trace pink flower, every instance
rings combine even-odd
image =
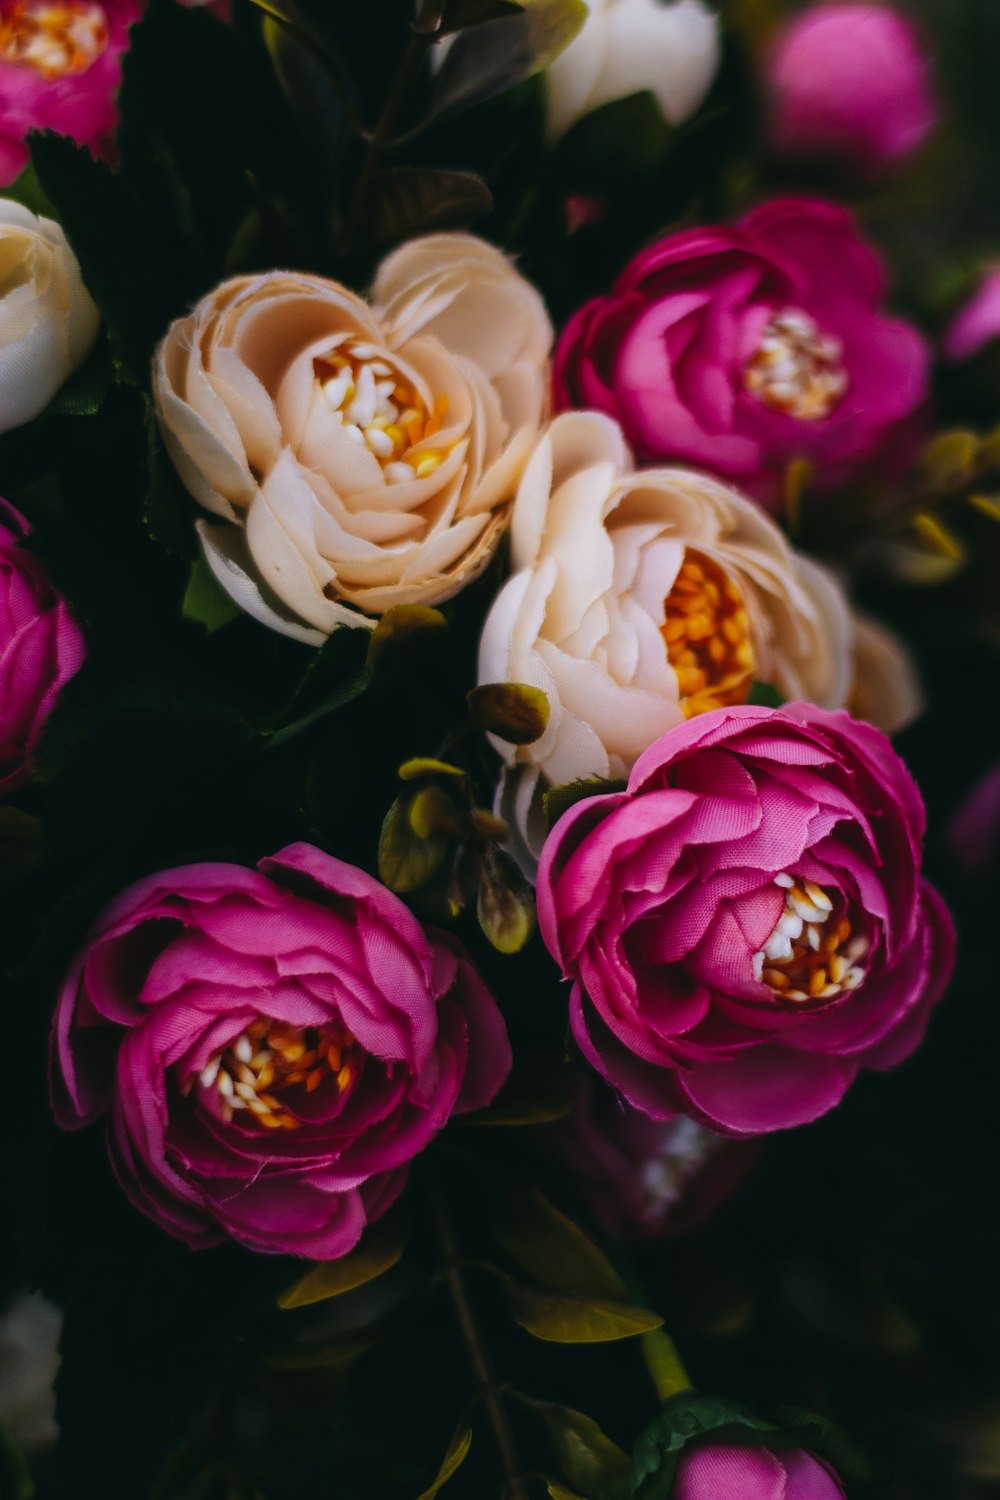
[[[592,1075],[580,1079],[571,1116],[551,1129],[552,1153],[607,1231],[619,1239],[652,1242],[683,1232],[706,1219],[740,1183],[758,1158],[756,1143],[731,1141],[680,1115],[658,1121],[623,1102]]]
[[[98,154],[106,148],[117,123],[116,95],[121,81],[121,58],[129,44],[129,29],[142,15],[138,0],[0,0],[0,186],[12,182],[29,160],[25,139],[31,130],[51,130],[69,136]]]
[[[555,357],[556,406],[597,408],[618,418],[641,463],[680,461],[722,475],[776,509],[789,463],[798,458],[809,460],[816,488],[830,490],[874,468],[902,469],[910,457],[929,388],[929,350],[918,330],[882,312],[887,283],[879,260],[842,207],[820,200],[788,199],[766,203],[732,228],[707,227],[670,235],[643,251],[626,268],[608,295],[588,302],[573,316],[560,338]]]
[[[802,1450],[771,1451],[764,1447],[722,1442],[708,1442],[687,1447],[681,1453],[672,1492],[672,1500],[721,1500],[730,1496],[739,1500],[844,1500],[845,1492],[837,1477],[827,1464],[810,1453]]]
[[[198,1249],[230,1236],[253,1249],[331,1259],[350,1251],[366,1225],[388,1209],[404,1185],[408,1164],[439,1133],[452,1113],[476,1109],[490,1100],[510,1070],[510,1049],[500,1012],[462,949],[447,936],[425,932],[403,903],[368,875],[306,844],[295,844],[260,863],[258,872],[227,864],[193,865],[152,876],[127,889],[99,918],[61,991],[53,1028],[52,1094],[56,1119],[74,1129],[108,1113],[112,1163],[130,1200],[169,1232]]]
[[[545,942],[573,985],[570,1007],[573,1033],[585,1056],[631,1104],[660,1120],[678,1110],[725,1134],[756,1134],[810,1121],[837,1104],[861,1067],[892,1068],[916,1047],[952,970],[954,934],[943,902],[918,874],[924,810],[912,778],[883,735],[869,725],[798,702],[779,710],[740,706],[707,713],[664,735],[637,761],[625,792],[580,801],[561,819],[546,843],[538,879],[539,920]]]
[[[770,94],[770,133],[776,147],[791,154],[823,154],[841,157],[860,167],[884,166],[915,150],[936,124],[937,115],[927,54],[912,23],[890,6],[870,2],[816,5],[784,27],[766,66],[766,81]]]
[[[1000,266],[996,266],[987,273],[976,291],[954,317],[943,338],[943,351],[947,359],[956,362],[967,360],[982,351],[987,345],[1000,336]]]
[[[26,520],[12,507],[0,499],[0,794],[8,793],[29,778],[32,757],[48,717],[63,686],[78,670],[86,654],[82,634],[63,600],[52,587],[38,558],[20,545],[29,530]]]

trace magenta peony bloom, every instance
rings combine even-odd
[[[31,130],[53,130],[91,148],[95,154],[105,151],[117,123],[116,95],[121,81],[121,58],[129,44],[129,29],[143,13],[137,0],[0,0],[0,185],[12,183],[29,160],[25,139]]]
[[[845,1492],[836,1475],[824,1461],[803,1450],[792,1450],[775,1453],[763,1447],[730,1443],[709,1442],[686,1447],[680,1455],[671,1500],[763,1500],[844,1500]]]
[[[571,1026],[584,1055],[630,1103],[657,1119],[678,1110],[725,1134],[754,1134],[805,1123],[837,1104],[861,1067],[890,1068],[914,1050],[951,973],[954,941],[950,919],[938,895],[918,877],[924,810],[910,775],[880,731],[848,717],[799,703],[777,710],[741,706],[706,713],[665,734],[637,761],[625,792],[584,800],[566,812],[546,842],[539,874],[539,920],[545,943],[573,983]]]
[[[655,1120],[621,1100],[591,1074],[580,1081],[571,1115],[550,1129],[552,1153],[604,1227],[619,1240],[654,1242],[685,1231],[707,1219],[739,1185],[759,1155],[756,1142],[728,1140],[682,1115]]]
[[[793,154],[821,154],[839,157],[864,168],[885,166],[918,148],[936,123],[937,115],[928,56],[912,23],[890,6],[870,3],[834,3],[815,6],[791,21],[780,34],[766,66],[770,135],[777,148]]]
[[[996,266],[986,274],[977,290],[961,308],[945,332],[942,344],[944,354],[950,361],[959,362],[972,358],[1000,336],[1000,266]]]
[[[917,329],[882,312],[886,288],[881,262],[842,208],[822,200],[790,199],[769,202],[732,228],[704,227],[667,236],[635,257],[607,296],[589,301],[570,320],[558,342],[555,360],[555,398],[558,408],[597,408],[618,418],[641,463],[684,462],[731,480],[766,504],[777,507],[788,465],[798,457],[809,460],[817,489],[831,489],[869,471],[905,468],[920,432],[919,414],[929,391],[929,349]]]
[[[30,530],[26,521],[13,507],[0,499],[0,796],[20,786],[29,777],[32,756],[46,721],[63,686],[78,670],[86,654],[82,634],[63,600],[52,587],[38,558],[19,544]]]
[[[64,1128],[77,1128],[108,1112],[110,1147],[118,1178],[134,1204],[172,1234],[198,1249],[230,1236],[253,1249],[331,1259],[350,1251],[366,1225],[388,1209],[404,1184],[408,1165],[455,1113],[478,1108],[490,1100],[510,1070],[510,1049],[500,1012],[463,950],[446,935],[425,932],[403,903],[368,875],[306,844],[296,844],[259,863],[259,873],[226,863],[195,865],[148,877],[121,894],[100,917],[60,994],[53,1029],[52,1095],[56,1119]]]

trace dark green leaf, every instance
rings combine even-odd
[[[219,584],[203,556],[199,554],[192,565],[182,605],[182,614],[185,619],[204,626],[207,634],[211,634],[242,615],[241,609]]]
[[[549,717],[549,704],[545,692],[531,685],[516,683],[491,683],[478,686],[467,695],[472,721],[479,730],[493,734],[509,743],[520,745],[534,742],[545,732]]]
[[[44,857],[45,842],[44,825],[39,818],[10,806],[0,805],[0,885],[14,884],[39,867]]]
[[[431,784],[416,791],[410,800],[408,816],[411,828],[420,839],[427,840],[440,834],[454,838],[461,836],[463,827],[456,804],[445,789],[436,784]]]
[[[518,15],[523,7],[515,0],[447,0],[438,34],[442,36],[499,19]]]
[[[514,861],[501,851],[491,847],[485,851],[480,871],[477,910],[480,927],[496,950],[509,955],[519,952],[532,936],[537,922],[533,890],[521,874]]]
[[[780,708],[786,700],[777,688],[769,683],[761,681],[754,681],[747,700],[748,704],[773,708]]]
[[[361,1241],[355,1249],[340,1259],[317,1264],[278,1298],[278,1305],[287,1311],[337,1297],[364,1285],[382,1275],[399,1262],[406,1242],[406,1223],[398,1214],[394,1213],[378,1221],[365,1231]]]
[[[710,1433],[724,1434],[749,1429],[757,1433],[767,1432],[770,1425],[748,1408],[710,1396],[688,1391],[668,1401],[657,1416],[640,1435],[633,1448],[630,1493],[637,1500],[670,1500],[678,1455],[689,1441]]]
[[[4,189],[4,195],[25,207],[33,213],[53,219],[57,215],[54,205],[43,190],[33,163],[29,162],[15,181]]]
[[[75,371],[56,395],[46,411],[46,415],[93,416],[99,411],[113,379],[113,370],[109,345],[104,337],[99,337],[94,349],[81,367]]]
[[[455,1432],[438,1472],[431,1485],[421,1493],[417,1500],[433,1500],[446,1483],[452,1478],[464,1461],[471,1447],[473,1435],[471,1427],[464,1421]]]
[[[627,783],[622,781],[587,778],[551,788],[544,793],[543,804],[548,825],[550,830],[568,810],[578,802],[591,798],[616,794],[626,790]]]
[[[156,423],[152,399],[144,394],[147,428],[146,490],[143,505],[143,517],[148,533],[171,557],[187,559],[199,554],[194,523],[193,504],[168,457]]]
[[[463,779],[467,773],[460,768],[445,762],[429,757],[414,757],[400,765],[398,773],[400,779],[406,781],[415,780],[434,775],[441,775],[458,779]]]
[[[551,1500],[586,1500],[581,1496],[576,1492],[571,1490],[560,1482],[545,1475],[544,1481]]]
[[[498,1176],[491,1183],[489,1210],[491,1233],[518,1269],[546,1288],[579,1295],[624,1300],[625,1288],[622,1278],[608,1259],[579,1226],[551,1204],[541,1193],[514,1179]]]
[[[269,744],[276,747],[289,741],[352,702],[366,691],[372,679],[367,662],[370,637],[364,629],[343,626],[333,632],[315,654],[285,715],[291,721],[280,725],[270,736]]]
[[[395,801],[383,821],[378,848],[378,869],[380,878],[389,889],[401,894],[417,890],[431,878],[440,866],[449,848],[449,840],[441,835],[423,839],[414,831],[410,821],[410,809],[414,793],[408,793]]]
[[[264,41],[286,96],[306,135],[312,142],[325,169],[327,182],[332,187],[347,138],[346,118],[333,69],[334,65],[319,40],[312,31],[293,22],[286,16],[278,19],[268,6],[261,5],[266,12],[263,28]]]
[[[524,1099],[509,1095],[483,1110],[463,1119],[462,1123],[467,1126],[508,1128],[515,1127],[529,1127],[547,1124],[566,1117],[570,1113],[571,1105],[566,1098],[540,1099]]]
[[[494,202],[489,189],[481,178],[469,172],[432,168],[403,166],[379,172],[370,185],[367,207],[368,237],[373,249],[386,250],[408,238],[436,230],[462,228],[491,212]]]
[[[564,1475],[574,1486],[588,1496],[602,1496],[613,1486],[622,1484],[630,1472],[630,1460],[626,1453],[604,1433],[596,1421],[582,1413],[567,1406],[532,1400],[531,1405],[544,1423],[557,1460]]]
[[[25,1458],[20,1448],[4,1426],[0,1424],[0,1500],[31,1500],[35,1493],[35,1487],[30,1475]]]
[[[669,151],[673,132],[651,92],[643,91],[609,102],[578,120],[560,141],[553,154],[553,168],[569,183],[587,187],[590,192],[604,188],[621,189],[623,181],[634,182],[650,179],[663,164]]]
[[[379,670],[397,654],[401,655],[413,645],[421,645],[447,627],[445,616],[438,610],[422,605],[403,605],[392,608],[382,616],[370,638],[367,657],[368,668],[373,673]]]
[[[589,14],[584,0],[528,0],[519,14],[508,15],[462,32],[454,41],[437,75],[429,117],[436,118],[485,102],[547,67],[578,33]]]
[[[42,189],[52,200],[58,217],[79,260],[85,282],[101,312],[113,350],[129,379],[144,385],[155,346],[184,302],[173,266],[161,238],[143,206],[120,177],[68,138],[48,133],[31,137],[32,158]]]
[[[646,1309],[607,1299],[561,1295],[539,1290],[505,1277],[504,1284],[512,1316],[521,1327],[543,1341],[572,1344],[608,1342],[636,1336],[662,1325],[662,1319]]]
[[[875,1478],[869,1459],[863,1448],[850,1435],[824,1416],[784,1404],[772,1413],[779,1432],[768,1435],[768,1445],[801,1446],[827,1460],[842,1479],[853,1485],[870,1486]]]

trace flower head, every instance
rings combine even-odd
[[[671,234],[637,255],[606,296],[589,301],[571,319],[557,343],[555,375],[556,407],[594,407],[617,417],[642,463],[687,462],[730,480],[773,508],[778,508],[790,463],[805,458],[816,489],[829,490],[874,469],[905,467],[929,388],[929,351],[917,329],[884,313],[885,279],[879,260],[841,206],[819,200],[787,199],[768,202],[732,228],[702,228]]]
[[[369,626],[392,605],[443,602],[471,581],[487,565],[503,533],[510,500],[545,413],[551,328],[540,297],[499,251],[467,234],[413,240],[388,258],[377,273],[371,307],[339,284],[311,275],[277,272],[228,280],[171,327],[154,362],[154,389],[159,419],[169,453],[195,499],[227,524],[199,524],[205,555],[223,585],[249,613],[280,632],[314,644],[339,625]]]
[[[116,1171],[131,1200],[164,1228],[196,1248],[231,1237],[258,1250],[332,1258],[345,1254],[401,1191],[409,1162],[439,1133],[451,1114],[486,1104],[508,1074],[510,1050],[500,1013],[465,953],[447,937],[425,932],[403,904],[368,875],[306,844],[297,844],[262,862],[257,872],[226,864],[193,865],[150,877],[124,892],[99,919],[62,989],[54,1023],[52,1087],[56,1118],[67,1129],[110,1115],[110,1146]]]
[[[761,1445],[706,1441],[685,1447],[680,1457],[671,1494],[672,1500],[719,1500],[728,1493],[742,1500],[845,1500],[845,1492],[836,1474],[823,1460],[804,1450],[794,1449],[775,1452]]]
[[[637,762],[625,792],[581,801],[560,820],[546,844],[539,874],[539,919],[545,942],[573,985],[570,1024],[586,1057],[630,1103],[659,1119],[679,1110],[726,1134],[755,1134],[811,1121],[837,1103],[862,1067],[889,1068],[917,1046],[952,968],[953,933],[943,902],[918,874],[924,810],[913,780],[882,734],[872,727],[803,703],[776,710],[742,706],[710,712],[663,736]]]

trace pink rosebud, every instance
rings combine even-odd
[[[31,130],[53,130],[89,147],[96,155],[106,149],[117,123],[116,95],[121,81],[121,58],[129,44],[129,29],[143,13],[137,0],[0,0],[0,186],[12,182],[29,160],[25,139]]]
[[[959,362],[972,358],[1000,335],[1000,265],[988,272],[977,290],[955,316],[944,336],[942,343],[943,351],[948,360]]]
[[[816,1500],[844,1500],[845,1492],[833,1470],[823,1461],[806,1451],[792,1450],[775,1453],[761,1446],[709,1442],[685,1448],[680,1455],[671,1500],[721,1500],[729,1495],[735,1500]]]
[[[570,1004],[572,1032],[586,1057],[631,1104],[658,1120],[680,1111],[725,1134],[750,1135],[810,1122],[837,1104],[862,1067],[890,1069],[916,1048],[952,971],[954,938],[947,909],[918,873],[925,814],[917,788],[884,734],[848,716],[797,702],[779,710],[740,706],[706,713],[665,734],[637,761],[625,792],[581,801],[559,821],[544,847],[538,882],[539,921],[545,942],[573,985]]]
[[[424,931],[405,905],[370,876],[302,842],[260,862],[257,872],[223,863],[188,866],[151,876],[128,889],[101,914],[61,991],[52,1031],[52,1098],[58,1124],[73,1129],[110,1114],[109,1144],[117,1176],[134,1205],[194,1249],[231,1237],[256,1250],[332,1259],[349,1252],[367,1224],[386,1211],[403,1187],[410,1161],[440,1132],[451,1114],[481,1107],[491,1099],[509,1072],[510,1049],[500,1011],[463,950],[446,935]]]
[[[829,491],[871,471],[894,473],[905,467],[919,438],[929,387],[930,350],[915,327],[885,315],[886,280],[881,263],[843,207],[821,200],[795,198],[768,202],[731,228],[707,227],[671,234],[638,254],[606,295],[588,302],[573,316],[557,342],[554,387],[557,408],[595,408],[618,418],[641,464],[679,461],[721,476],[776,510],[789,466],[796,458],[808,460],[816,489]]]
[[[933,128],[937,118],[928,59],[914,26],[893,8],[868,2],[813,6],[783,29],[766,68],[771,139],[779,149],[794,154],[825,154],[845,158],[863,167],[884,166],[913,151]]]
[[[981,878],[1000,868],[1000,764],[996,764],[978,781],[952,816],[946,830],[947,842],[956,864],[969,878]]]
[[[50,585],[40,560],[20,544],[30,529],[22,515],[0,499],[0,794],[8,793],[29,778],[32,757],[46,721],[64,684],[78,671],[85,654],[82,634],[63,600]]]

